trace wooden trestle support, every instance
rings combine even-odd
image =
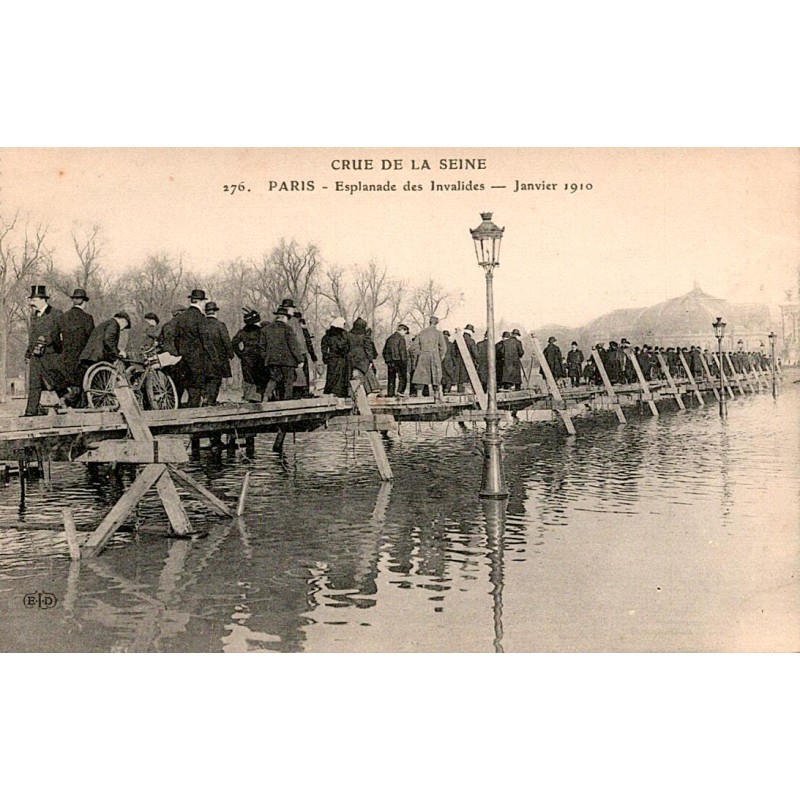
[[[168,437],[154,437],[124,376],[120,375],[116,378],[115,391],[119,406],[129,430],[130,439],[107,439],[96,443],[75,460],[85,463],[129,463],[143,466],[136,478],[94,531],[89,533],[84,543],[80,543],[81,536],[76,529],[71,509],[65,509],[63,513],[66,538],[72,560],[95,556],[105,548],[109,540],[151,488],[155,486],[170,523],[173,533],[178,536],[190,536],[194,531],[173,481],[173,477],[198,498],[214,513],[230,517],[242,516],[249,475],[245,476],[237,510],[233,510],[194,479],[175,465],[189,461],[189,455],[182,441]]]

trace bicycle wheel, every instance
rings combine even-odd
[[[83,386],[88,406],[92,408],[117,409],[118,404],[115,392],[115,382],[116,374],[113,366],[104,362],[100,362],[93,365],[86,371],[83,382]]]
[[[147,372],[144,383],[145,395],[150,409],[174,409],[178,407],[178,398],[176,388],[171,378],[159,370],[151,370]]]
[[[138,406],[144,410],[144,390],[143,386],[146,375],[146,371],[143,365],[137,364],[131,364],[126,367],[125,372],[129,385],[133,392]]]

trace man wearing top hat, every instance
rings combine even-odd
[[[291,399],[297,369],[303,367],[304,355],[300,348],[297,338],[289,326],[289,307],[282,306],[274,312],[275,320],[262,326],[260,342],[268,378],[264,395],[265,402],[271,400],[273,392],[277,391],[277,400]]]
[[[29,362],[28,391],[26,407],[23,416],[35,416],[46,413],[40,406],[41,394],[43,390],[54,390],[62,402],[68,393],[68,382],[64,372],[61,355],[62,351],[62,339],[61,322],[63,315],[61,311],[50,306],[46,287],[42,285],[33,285],[28,302],[32,312],[29,341],[25,356]]]
[[[194,288],[188,297],[190,306],[176,318],[174,342],[177,354],[182,357],[184,385],[187,392],[185,407],[195,408],[200,406],[203,396],[203,392],[210,374],[209,368],[212,360],[212,348],[209,325],[205,313],[204,306],[207,299],[204,290]]]
[[[63,349],[62,356],[63,370],[69,386],[69,392],[66,399],[67,405],[79,405],[82,397],[81,391],[84,369],[80,362],[80,355],[86,345],[95,326],[92,315],[85,311],[89,298],[85,290],[81,288],[77,288],[71,293],[72,307],[62,315],[61,324]]]
[[[203,393],[206,405],[216,405],[221,384],[223,379],[232,377],[230,361],[235,355],[227,327],[224,322],[217,318],[219,307],[214,301],[210,301],[205,304],[205,312],[209,326],[209,337],[212,353],[212,357],[208,375]]]

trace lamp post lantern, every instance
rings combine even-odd
[[[718,342],[718,364],[720,373],[719,377],[720,383],[719,391],[720,403],[719,409],[721,418],[725,418],[727,414],[725,390],[724,389],[724,375],[722,357],[722,342],[725,332],[726,324],[721,317],[717,317],[716,320],[712,325]]]
[[[492,220],[492,212],[483,212],[481,225],[470,231],[474,244],[478,263],[483,269],[486,277],[487,355],[488,376],[487,387],[487,408],[485,416],[486,428],[484,439],[484,464],[480,496],[500,498],[508,496],[503,470],[501,443],[499,431],[499,415],[497,407],[497,389],[495,343],[495,331],[493,293],[493,274],[499,263],[500,246],[504,229],[497,226]]]
[[[777,335],[771,331],[768,337],[770,341],[770,361],[772,385],[772,391],[773,399],[776,399],[777,395],[777,378],[776,373],[775,350],[775,346]]]

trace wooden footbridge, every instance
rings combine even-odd
[[[193,531],[172,479],[206,503],[213,512],[233,517],[243,512],[247,487],[247,478],[236,510],[230,508],[176,466],[190,459],[185,444],[187,437],[195,451],[205,437],[213,447],[243,448],[252,456],[257,434],[276,433],[273,450],[281,451],[285,434],[323,429],[355,431],[368,437],[382,481],[392,480],[392,470],[382,440],[402,422],[451,420],[462,426],[481,422],[488,402],[460,333],[455,338],[467,365],[473,391],[466,394],[450,394],[438,401],[432,397],[368,398],[359,382],[352,383],[352,399],[329,396],[261,403],[227,403],[209,407],[141,411],[123,375],[117,381],[118,411],[83,409],[37,417],[0,419],[0,461],[17,463],[23,500],[26,465],[31,459],[45,465],[52,461],[140,465],[139,475],[96,530],[82,537],[75,529],[69,509],[64,512],[65,531],[73,558],[98,554],[148,490],[156,487],[175,533],[188,536]],[[596,350],[591,353],[604,385],[562,388],[553,377],[537,339],[533,337],[533,352],[544,376],[543,386],[534,385],[532,362],[526,389],[498,393],[498,407],[506,419],[530,408],[562,423],[568,435],[576,435],[573,418],[586,412],[613,413],[622,425],[631,409],[658,416],[660,401],[684,410],[690,404],[702,405],[711,394],[719,401],[719,377],[714,376],[705,358],[701,356],[704,378],[696,380],[682,354],[684,378],[672,375],[663,356],[658,354],[663,380],[647,382],[633,350],[626,351],[637,374],[636,384],[612,385]],[[728,358],[728,374],[723,370],[723,390],[730,396],[770,391],[773,377],[755,366],[749,373],[736,373]]]

